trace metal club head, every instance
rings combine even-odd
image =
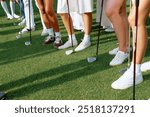
[[[88,63],[91,63],[96,61],[98,59],[95,57],[90,57],[88,58],[87,59]]]
[[[27,41],[26,40],[25,45],[28,46],[32,45],[31,41]]]
[[[74,51],[75,50],[68,50],[64,53],[67,55],[71,55]]]

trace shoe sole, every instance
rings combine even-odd
[[[125,90],[131,87],[133,87],[133,85],[130,86],[125,88],[117,88],[110,86],[114,89],[119,90]],[[135,85],[137,85],[143,82],[143,77],[142,80],[136,83]]]

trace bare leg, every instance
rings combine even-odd
[[[147,44],[147,33],[145,24],[146,20],[147,17],[150,11],[150,1],[148,0],[142,0],[144,1],[140,2],[139,10],[138,25],[138,29],[137,44],[137,53],[136,60],[136,64],[141,64],[143,58],[146,50]],[[134,31],[135,21],[135,6],[133,6],[132,10],[129,17],[129,21],[132,28]]]
[[[44,23],[45,24],[47,29],[51,28],[51,24],[45,11],[44,1],[42,0],[36,0],[38,5],[41,12]]]
[[[59,27],[57,18],[55,13],[53,9],[53,1],[55,0],[44,0],[45,10],[46,13],[49,20],[50,21],[53,28],[55,32],[59,32]]]
[[[126,40],[128,40],[128,35],[127,37],[128,32],[127,23],[124,23],[125,19],[126,21],[126,16],[127,18],[125,11],[126,13],[125,7],[126,1],[124,0],[108,0],[106,10],[106,15],[108,16],[112,23],[114,27],[116,35],[118,39],[119,45],[119,50],[123,52],[126,52],[127,48]]]
[[[72,19],[70,21],[71,21],[71,30],[70,30],[70,22],[69,22],[69,16],[68,16],[68,13],[62,13],[62,14],[60,14],[61,17],[63,21],[64,25],[67,31],[68,35],[71,35],[74,34],[74,29],[73,29],[73,22],[72,22]],[[72,31],[72,34],[71,34]],[[70,18],[71,18],[71,17]]]
[[[83,16],[84,23],[84,27],[85,35],[89,35],[91,31],[92,23],[92,13],[84,13]]]

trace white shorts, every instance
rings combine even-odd
[[[77,12],[81,14],[89,12],[92,12],[93,10],[93,0],[68,0],[69,2],[70,13],[71,12]],[[68,11],[67,0],[58,0],[57,7],[57,13],[68,13]]]

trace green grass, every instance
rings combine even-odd
[[[36,31],[32,33],[33,45],[27,48],[24,44],[25,41],[29,40],[29,34],[24,35],[22,39],[16,40],[15,36],[17,35],[18,31],[23,28],[18,26],[13,26],[13,21],[19,22],[15,20],[6,20],[3,14],[0,17],[0,75],[0,91],[6,91],[8,99],[16,100],[29,99],[33,100],[42,99],[69,100],[79,99],[80,100],[84,99],[89,100],[116,100],[123,99],[125,100],[132,99],[132,88],[127,89],[122,91],[114,90],[110,87],[112,82],[120,77],[119,70],[127,67],[127,62],[120,66],[114,67],[110,67],[109,63],[113,57],[113,56],[108,55],[108,51],[117,46],[116,43],[116,38],[114,33],[105,33],[103,30],[101,33],[101,38],[99,52],[99,58],[96,62],[89,64],[86,59],[91,56],[95,56],[96,47],[97,31],[97,24],[95,23],[95,19],[93,19],[93,29],[91,34],[92,40],[92,46],[84,51],[73,54],[69,56],[64,55],[66,50],[60,50],[54,49],[52,45],[46,46],[42,45],[43,39],[44,38],[40,36],[41,30],[40,18],[36,8],[35,13]],[[143,74],[144,76],[144,82],[137,86],[136,87],[136,95],[137,99],[148,99],[150,96],[150,72],[147,72]],[[65,42],[67,38],[67,34],[61,20],[59,16],[58,16],[62,37]],[[147,61],[150,60],[149,52],[150,48],[148,47],[146,55],[143,61]],[[147,27],[150,40],[150,20],[148,19],[147,23]],[[79,42],[83,35],[81,32],[76,32],[77,37]]]

